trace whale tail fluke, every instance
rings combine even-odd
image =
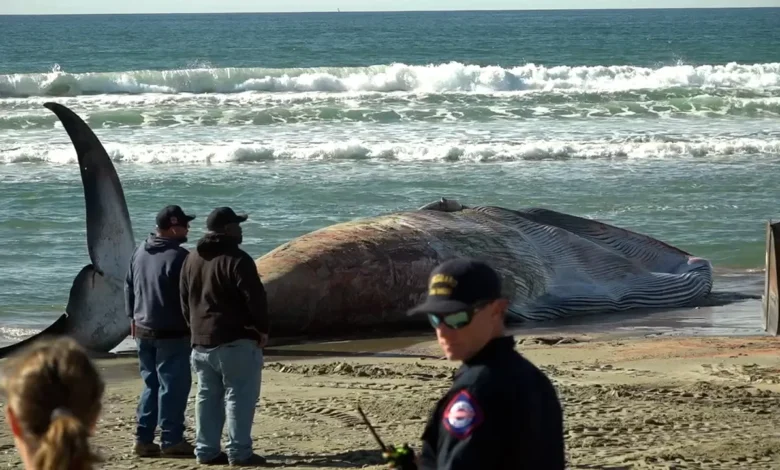
[[[12,355],[36,341],[45,337],[52,336],[60,336],[66,334],[68,327],[67,319],[68,315],[63,313],[57,320],[44,330],[34,335],[16,343],[4,347],[0,347],[0,359],[8,357]]]
[[[99,352],[109,352],[130,334],[130,323],[125,314],[123,289],[124,279],[135,244],[129,213],[121,184],[112,162],[100,141],[87,124],[73,111],[58,103],[48,102],[43,105],[57,116],[68,134],[77,154],[84,195],[86,210],[87,247],[91,263],[84,266],[74,278],[70,291],[65,312],[53,324],[36,335],[14,344],[0,349],[0,359],[45,336],[64,335],[72,337],[87,349]]]

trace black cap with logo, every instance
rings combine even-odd
[[[438,266],[431,272],[428,282],[428,291],[425,301],[421,304],[409,310],[408,315],[427,313],[445,315],[469,309],[481,301],[491,301],[502,297],[501,279],[497,272],[486,263],[478,260],[467,258],[459,258],[444,262]]]
[[[241,223],[247,220],[248,216],[247,214],[236,214],[231,207],[218,207],[210,213],[206,221],[207,229],[211,231],[219,231],[229,224],[237,223]]]
[[[196,218],[194,215],[189,215],[185,214],[181,207],[177,205],[170,205],[165,207],[157,214],[156,221],[157,227],[164,230],[176,226],[186,227],[190,222]]]

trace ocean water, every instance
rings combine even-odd
[[[0,343],[12,341],[44,328],[62,313],[73,277],[89,261],[86,247],[84,200],[74,151],[58,120],[42,104],[53,100],[71,107],[91,125],[114,160],[127,197],[137,242],[153,229],[155,213],[171,202],[197,214],[188,246],[192,246],[213,206],[228,205],[249,213],[244,248],[255,257],[296,236],[333,223],[396,210],[413,209],[444,196],[468,203],[515,207],[542,206],[599,219],[643,232],[712,260],[721,279],[734,289],[756,290],[761,285],[765,220],[780,217],[780,9],[734,9],[730,10],[674,10],[81,16],[0,16],[0,247]]]

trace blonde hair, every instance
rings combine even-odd
[[[40,340],[9,361],[0,379],[0,389],[7,395],[7,404],[17,420],[26,441],[30,447],[32,464],[36,470],[91,470],[94,464],[103,460],[91,451],[88,441],[92,425],[96,422],[101,409],[101,401],[105,387],[104,382],[83,348],[71,338],[62,337],[54,340]]]

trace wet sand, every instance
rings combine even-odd
[[[554,381],[564,405],[567,453],[571,469],[600,468],[725,468],[780,469],[780,338],[756,334],[726,337],[709,335],[672,336],[652,333],[590,332],[580,324],[564,334],[530,330],[516,335],[517,349],[543,368]],[[356,411],[358,401],[387,444],[408,442],[416,449],[429,410],[447,387],[456,365],[440,358],[439,348],[429,335],[415,339],[399,338],[375,341],[297,345],[267,348],[262,388],[253,430],[256,450],[267,456],[273,466],[302,469],[351,468],[383,468],[379,451]],[[94,443],[107,458],[106,469],[186,469],[199,467],[193,459],[139,459],[131,454],[135,407],[141,387],[134,355],[121,354],[109,359],[96,359],[108,383],[104,410]],[[0,420],[0,468],[21,468],[5,421]],[[191,401],[187,411],[187,437],[193,438],[194,414]],[[376,354],[376,348],[385,348],[384,354]]]

